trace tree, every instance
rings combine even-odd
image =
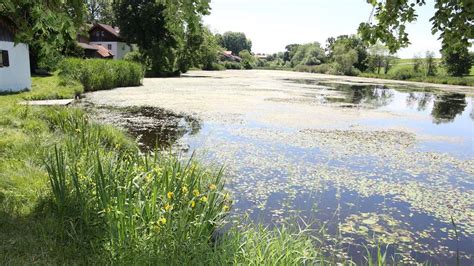
[[[354,73],[353,67],[354,65],[357,61],[357,51],[347,46],[342,43],[336,43],[333,47],[333,55],[334,61],[336,64],[336,68],[339,73],[347,75],[350,75]]]
[[[85,12],[84,6],[82,0],[67,0],[63,1],[57,0],[3,0],[0,4],[0,12],[1,16],[11,21],[16,26],[15,42],[21,42],[29,44],[30,56],[30,65],[33,72],[39,67],[49,70],[54,69],[64,54],[71,50],[76,40],[76,30],[82,26],[84,20]]]
[[[301,45],[299,44],[290,44],[285,47],[285,51],[283,56],[283,60],[285,63],[291,61],[298,48]]]
[[[201,35],[203,29],[202,22],[202,16],[208,14],[210,9],[209,1],[197,0],[160,0],[156,1],[140,0],[116,0],[114,4],[114,13],[116,17],[117,23],[121,30],[122,37],[130,43],[136,43],[141,51],[151,62],[151,74],[160,76],[177,75],[181,72],[185,72],[191,66],[195,64],[196,57],[196,52],[200,47],[204,39]]]
[[[244,68],[247,69],[253,69],[255,62],[255,57],[247,50],[243,50],[239,53],[239,57],[243,58],[242,59],[241,63]]]
[[[369,55],[370,53],[369,60],[369,64],[368,69],[375,72],[376,69],[378,75],[379,74],[381,69],[385,64],[385,58],[389,56],[389,52],[387,48],[383,45],[379,43],[374,45],[369,48]]]
[[[464,63],[458,63],[457,58],[462,59],[466,58],[466,52],[471,45],[470,40],[474,38],[474,27],[472,26],[474,22],[474,1],[470,0],[437,0],[435,3],[436,12],[430,20],[432,23],[432,33],[434,34],[439,32],[442,43],[442,54],[448,57],[445,62],[449,69],[449,64],[454,64],[452,73],[462,74],[454,69],[462,70],[472,65],[471,61],[465,59]],[[392,54],[403,47],[407,47],[410,43],[406,29],[406,24],[416,21],[417,17],[416,10],[416,6],[420,7],[426,4],[426,0],[367,0],[373,7],[373,13],[377,23],[372,23],[370,17],[369,22],[360,24],[359,31],[363,40],[371,44],[375,44],[379,41],[383,42],[389,49]]]
[[[294,54],[291,59],[291,66],[304,65],[312,66],[314,65],[318,65],[322,63],[326,60],[325,51],[318,42],[313,42],[315,43],[310,43],[302,45],[298,45]]]
[[[368,66],[368,56],[367,47],[364,43],[358,36],[354,35],[341,35],[336,38],[332,37],[327,39],[326,51],[330,59],[333,59],[333,49],[336,44],[341,44],[347,47],[347,49],[354,49],[357,53],[357,61],[353,66],[362,71],[367,70]]]
[[[443,62],[445,66],[448,73],[453,76],[461,76],[468,75],[472,66],[473,59],[471,54],[470,56],[468,49],[464,47],[456,51],[454,50],[447,50],[442,52],[443,58]]]
[[[421,66],[422,68],[423,62],[421,56],[419,54],[415,54],[414,57],[413,62],[414,60],[413,66],[413,70],[415,73],[419,73],[421,70]]]
[[[202,69],[207,70],[214,70],[218,68],[217,64],[219,60],[219,51],[223,50],[223,48],[219,46],[218,41],[217,43],[217,38],[208,28],[204,28],[202,32],[203,39],[204,39],[198,51],[198,64]]]
[[[239,55],[240,52],[244,50],[251,51],[252,44],[251,40],[247,39],[245,33],[239,32],[225,32],[222,36],[222,38],[218,38],[220,41],[220,45],[228,50],[233,51],[231,52],[235,55]]]
[[[114,13],[113,11],[112,4],[112,0],[84,0],[87,10],[87,21],[90,23],[100,22],[101,23],[113,25],[115,21]]]
[[[435,76],[437,71],[436,63],[434,58],[435,56],[434,52],[428,51],[427,50],[425,58],[426,70],[427,71],[426,74],[428,76]]]

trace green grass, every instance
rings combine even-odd
[[[64,83],[73,81],[80,82],[86,91],[106,90],[118,87],[122,87],[137,86],[141,85],[144,76],[144,72],[141,65],[130,61],[120,60],[85,59],[72,58],[64,59],[60,66],[59,75]]]
[[[220,236],[215,231],[223,222],[232,202],[225,190],[221,171],[212,171],[193,160],[183,162],[174,156],[157,153],[140,153],[135,142],[118,129],[90,121],[82,110],[62,107],[38,107],[18,105],[19,101],[32,98],[43,99],[72,97],[81,89],[81,85],[61,86],[57,77],[34,78],[33,91],[19,94],[0,96],[0,212],[0,263],[10,265],[49,264],[118,264],[225,265],[234,264],[257,265],[318,264],[339,262],[330,256],[325,256],[316,245],[318,241],[308,230],[285,226],[269,229],[255,224],[239,229],[235,226]]]

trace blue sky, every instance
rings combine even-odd
[[[209,26],[214,32],[237,31],[245,32],[253,43],[252,52],[271,53],[284,50],[285,45],[292,43],[304,43],[317,41],[323,44],[328,37],[356,33],[359,23],[368,20],[372,7],[364,0],[211,0],[212,14],[204,18],[204,23]],[[419,53],[423,54],[428,50],[434,51],[438,56],[441,43],[436,37],[431,35],[431,26],[429,19],[434,13],[434,1],[428,0],[427,5],[418,9],[418,21],[407,27],[412,45],[399,51],[398,56],[405,58],[412,58],[414,54]]]

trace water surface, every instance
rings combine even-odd
[[[270,71],[193,72],[184,79],[146,79],[143,88],[125,88],[88,94],[86,101],[92,103],[97,119],[123,126],[142,143],[143,148],[172,145],[186,156],[195,150],[203,160],[226,166],[228,188],[233,192],[235,203],[229,220],[241,220],[242,214],[247,214],[253,220],[272,225],[295,221],[295,216],[311,223],[315,229],[325,228],[324,233],[319,233],[328,252],[362,261],[365,254],[365,247],[388,246],[389,255],[408,263],[428,261],[437,264],[451,264],[456,262],[456,248],[458,243],[462,264],[473,264],[474,248],[474,114],[472,97],[458,92],[444,92],[438,89],[401,85],[340,81],[307,74]],[[456,241],[451,216],[460,234]]]

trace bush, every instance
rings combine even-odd
[[[217,71],[224,70],[227,68],[223,65],[218,63],[212,63],[208,65],[202,67],[202,70],[213,71]]]
[[[400,80],[407,80],[412,78],[416,76],[416,73],[411,69],[402,68],[402,69],[395,70],[394,73],[390,75],[394,77],[393,78]]]
[[[228,61],[224,63],[225,70],[226,69],[236,69],[240,70],[242,67],[240,63],[236,62],[235,62]]]
[[[63,81],[74,80],[79,81],[84,86],[84,90],[87,91],[106,90],[118,87],[137,86],[141,85],[144,74],[142,67],[138,64],[133,62],[121,60],[88,59],[87,59],[68,58],[62,61],[60,65],[60,70],[59,75]]]

